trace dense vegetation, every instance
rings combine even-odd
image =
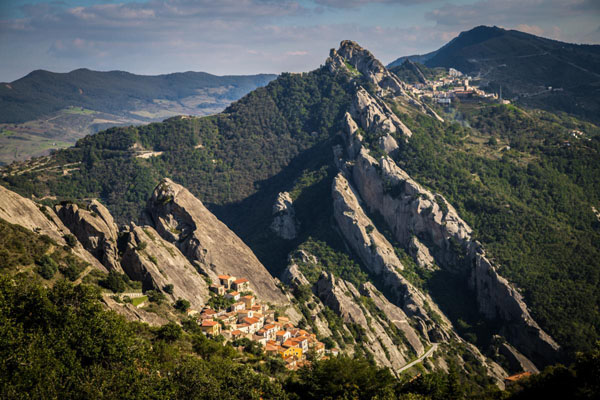
[[[32,194],[41,197],[51,193],[61,198],[101,197],[119,222],[126,222],[136,219],[149,194],[161,177],[167,176],[182,184],[208,204],[221,204],[239,201],[254,193],[269,181],[285,182],[297,172],[288,167],[301,152],[328,140],[349,100],[346,83],[341,77],[336,79],[324,71],[320,70],[303,76],[286,73],[267,86],[256,90],[231,106],[222,114],[206,118],[174,118],[161,123],[141,127],[115,128],[80,140],[75,148],[59,151],[52,159],[51,163],[29,173],[7,176],[4,183],[23,194]],[[166,152],[161,156],[146,160],[133,157],[130,148],[136,143],[150,150]],[[67,176],[52,170],[52,166],[81,162]]]
[[[415,119],[407,115],[401,115],[415,134],[397,156],[398,163],[418,181],[445,195],[463,217],[475,230],[475,237],[484,243],[488,251],[501,267],[501,273],[522,288],[535,319],[570,351],[589,348],[600,336],[600,271],[598,262],[600,255],[600,223],[592,208],[600,203],[600,165],[597,160],[600,149],[600,130],[593,125],[543,112],[525,111],[515,107],[465,104],[460,107],[459,113],[467,129],[458,124],[444,125],[420,116]],[[571,134],[572,129],[583,131],[585,136],[578,140]]]
[[[99,300],[99,292],[91,285],[74,286],[61,280],[51,290],[18,276],[12,279],[1,276],[0,281],[0,396],[4,399],[38,398],[211,399],[389,399],[530,398],[539,393],[564,393],[571,398],[593,398],[599,389],[600,351],[580,356],[572,368],[552,367],[539,376],[520,383],[508,392],[500,392],[492,387],[483,390],[472,385],[451,366],[450,373],[439,373],[395,379],[388,370],[379,368],[362,359],[338,358],[317,362],[296,372],[287,372],[279,360],[263,356],[246,343],[237,343],[246,350],[241,353],[233,347],[204,337],[193,320],[185,320],[181,326],[171,322],[155,329],[143,324],[128,322],[113,312],[104,310]]]
[[[118,114],[139,109],[141,103],[152,103],[154,99],[177,100],[198,94],[198,90],[223,87],[227,89],[211,94],[217,99],[237,99],[259,86],[263,86],[276,77],[272,75],[232,76],[217,76],[201,72],[191,72],[154,76],[146,76],[136,75],[121,71],[101,72],[79,69],[68,73],[54,73],[42,70],[34,71],[22,78],[7,85],[0,85],[0,123],[17,123],[35,119],[39,117],[71,106],[84,107],[93,110]]]
[[[152,189],[161,177],[168,176],[187,187],[203,201],[247,243],[276,277],[286,265],[288,253],[301,246],[320,254],[320,268],[331,271],[357,284],[366,279],[359,262],[347,251],[331,221],[331,183],[335,172],[330,149],[339,139],[335,137],[343,113],[348,108],[352,87],[344,78],[321,69],[307,74],[285,74],[230,106],[223,114],[205,118],[176,118],[143,127],[115,128],[80,140],[75,148],[59,152],[45,164],[4,176],[1,183],[22,194],[77,199],[100,196],[120,223],[136,220]],[[461,123],[440,123],[420,114],[398,114],[415,134],[406,144],[402,139],[396,161],[418,181],[446,196],[470,225],[507,278],[521,287],[534,316],[569,352],[590,348],[599,335],[599,259],[600,225],[592,207],[600,208],[599,132],[596,126],[564,116],[512,107],[464,103],[452,114]],[[279,191],[291,191],[300,225],[298,238],[292,241],[279,240],[270,230],[272,204]],[[160,156],[143,159],[132,157],[132,146],[163,152]],[[443,286],[443,277],[419,285],[426,287]],[[584,136],[577,140],[570,131],[584,131]],[[476,335],[472,328],[464,331]]]

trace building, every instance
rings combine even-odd
[[[217,321],[207,320],[203,320],[201,324],[201,326],[202,332],[208,335],[214,336],[219,335],[221,331],[221,327],[219,323]]]
[[[254,296],[248,295],[240,297],[240,301],[241,301],[245,303],[246,309],[252,309],[252,308],[254,305],[255,301]]]
[[[225,294],[225,287],[222,285],[217,285],[213,284],[211,285],[210,286],[210,290],[216,294],[221,296]]]
[[[232,289],[232,287],[231,287],[233,283],[236,279],[236,277],[227,275],[219,275],[218,278],[220,282],[221,285],[225,287],[225,289]]]
[[[231,305],[229,310],[232,312],[241,311],[245,309],[245,304],[242,302],[238,302]]]
[[[232,299],[237,302],[238,300],[239,302],[241,294],[240,293],[236,291],[231,291],[233,292],[226,293],[225,296],[226,298],[231,299]]]
[[[276,341],[280,343],[282,343],[291,338],[291,336],[290,332],[284,331],[278,331],[276,334]]]
[[[241,279],[234,280],[232,284],[232,288],[237,291],[240,292],[248,291],[250,288],[248,279],[243,278],[239,278]]]

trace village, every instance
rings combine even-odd
[[[210,289],[214,296],[226,301],[215,303],[224,305],[218,307],[206,305],[200,312],[194,310],[189,314],[198,316],[198,321],[204,334],[211,337],[221,335],[228,341],[233,341],[245,338],[260,344],[265,354],[280,357],[285,361],[287,369],[294,370],[310,362],[307,358],[320,359],[340,353],[338,349],[326,349],[324,343],[320,342],[314,333],[294,326],[287,317],[280,315],[266,304],[260,304],[253,293],[248,279],[227,275],[218,275],[219,283],[210,285]]]
[[[488,93],[469,83],[474,79],[470,76],[466,75],[451,67],[447,76],[441,77],[435,80],[425,80],[423,82],[412,84],[408,84],[410,91],[419,98],[423,97],[432,99],[435,102],[442,105],[449,105],[456,99],[463,101],[482,99],[494,100],[504,104],[510,104],[510,101],[502,98],[502,94]]]

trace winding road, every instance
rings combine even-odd
[[[424,360],[426,358],[431,356],[435,350],[437,350],[438,345],[437,343],[433,343],[431,348],[420,357],[401,368],[396,371],[398,374],[408,369]]]

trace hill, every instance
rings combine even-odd
[[[510,362],[499,353],[506,340],[541,367],[557,360],[570,360],[578,350],[590,350],[598,337],[600,225],[596,213],[600,199],[599,169],[600,131],[596,125],[566,116],[492,103],[462,104],[451,114],[409,95],[405,85],[367,51],[346,40],[321,68],[305,74],[284,74],[229,106],[223,113],[203,118],[177,117],[145,126],[113,128],[79,140],[76,147],[2,169],[1,185],[49,206],[59,207],[62,201],[85,202],[99,197],[120,224],[146,223],[148,199],[165,176],[184,186],[244,241],[274,276],[280,276],[293,296],[302,320],[315,331],[324,332],[340,349],[368,356],[396,371],[412,353],[424,355],[424,345],[439,344],[432,361],[421,364],[428,370],[437,370],[442,362],[455,363],[479,378],[481,387],[503,374],[487,355],[510,370]],[[182,246],[193,241],[185,230],[198,224],[188,223],[181,229],[173,224],[162,232]],[[186,210],[173,206],[174,213],[151,221],[179,221]],[[164,205],[173,201],[164,195]]]
[[[34,71],[22,78],[13,82],[0,84],[0,164],[48,153],[49,149],[65,148],[84,136],[112,126],[148,123],[176,115],[206,115],[218,112],[250,91],[269,82],[276,76],[264,74],[248,76],[217,76],[202,72],[189,72],[155,76],[142,76],[120,71],[101,72],[84,69],[80,69],[65,73],[57,73],[41,70]]]
[[[514,30],[507,30],[496,27],[480,26],[464,32],[436,51],[422,55],[402,57],[389,64],[389,68],[399,66],[407,59],[424,64],[429,67],[451,67],[481,80],[481,84],[498,93],[501,85],[504,98],[515,100],[524,105],[555,111],[562,111],[598,122],[600,107],[597,94],[600,89],[600,46],[571,44],[545,38]]]

